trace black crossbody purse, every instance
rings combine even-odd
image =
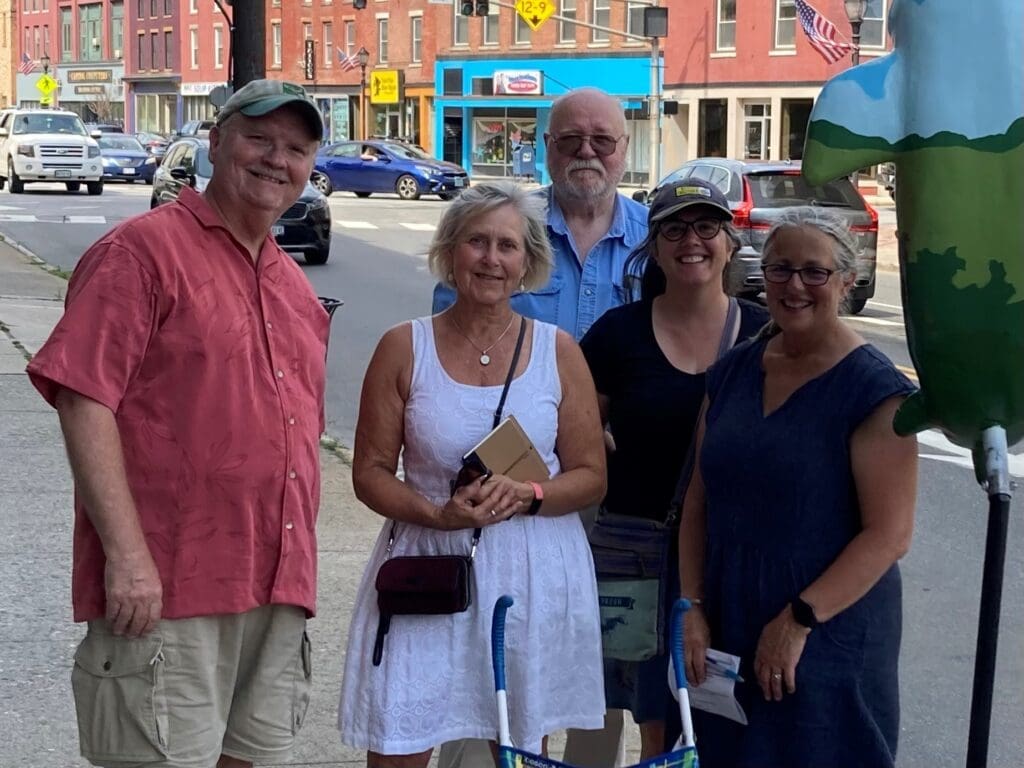
[[[390,556],[398,524],[393,521],[390,528],[385,561],[378,571],[375,582],[380,617],[372,657],[373,666],[380,666],[385,640],[393,616],[406,615],[440,615],[464,612],[472,605],[472,564],[482,532],[481,528],[474,528],[469,555]],[[500,423],[505,401],[518,363],[526,329],[525,317],[521,322],[518,337],[512,359],[494,417],[492,429]],[[475,479],[487,471],[465,464],[452,484],[452,495],[461,486]]]

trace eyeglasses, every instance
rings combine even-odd
[[[658,231],[666,240],[674,242],[682,239],[690,228],[703,240],[710,240],[717,236],[721,229],[722,223],[721,219],[698,219],[691,222],[672,220],[661,224]]]
[[[794,274],[799,275],[800,279],[805,286],[820,286],[825,285],[837,270],[818,267],[793,268],[785,265],[774,264],[761,266],[765,279],[769,282],[777,284],[787,284]]]
[[[574,155],[578,153],[585,139],[589,142],[591,148],[598,156],[608,156],[614,153],[619,142],[623,137],[615,137],[603,134],[589,135],[567,134],[553,139],[554,144],[561,154]]]

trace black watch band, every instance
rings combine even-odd
[[[800,625],[812,630],[816,628],[820,624],[811,605],[798,596],[791,602],[791,608],[794,619]]]

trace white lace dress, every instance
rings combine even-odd
[[[374,580],[384,556],[390,522],[386,520],[360,585],[351,625],[339,711],[339,726],[344,744],[385,754],[411,754],[460,738],[496,738],[497,718],[490,654],[490,624],[496,598],[506,593],[516,601],[507,616],[506,641],[507,685],[512,739],[518,747],[538,751],[543,735],[568,727],[601,728],[605,711],[598,603],[592,557],[578,514],[554,517],[517,515],[507,521],[484,528],[473,567],[473,604],[466,613],[441,616],[399,616],[392,619],[380,667],[373,667],[371,659],[379,618]],[[502,386],[480,387],[454,382],[438,361],[430,317],[412,321],[414,361],[410,395],[405,412],[404,468],[406,482],[434,503],[442,505],[449,496],[449,482],[460,466],[461,456],[490,430]],[[561,390],[556,361],[554,325],[534,322],[531,358],[525,371],[512,382],[503,413],[516,415],[554,476],[560,469],[554,450]],[[444,531],[399,523],[393,555],[469,553],[472,530]]]

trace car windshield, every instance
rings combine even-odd
[[[811,185],[801,174],[792,172],[750,174],[747,178],[751,192],[754,206],[761,208],[779,208],[800,205],[813,205],[864,210],[863,201],[848,179],[839,179],[819,185]]]
[[[142,152],[145,150],[137,139],[131,137],[113,136],[103,136],[97,140],[102,149],[128,150]]]
[[[209,160],[208,149],[201,148],[196,151],[195,160],[195,175],[207,178],[211,178],[213,173],[213,165]]]
[[[423,160],[432,160],[436,159],[429,155],[424,151],[413,145],[395,144],[389,144],[388,149],[397,156],[404,159]]]
[[[48,134],[52,133],[88,136],[87,132],[79,117],[75,115],[51,114],[29,114],[15,116],[13,127],[13,134]]]

